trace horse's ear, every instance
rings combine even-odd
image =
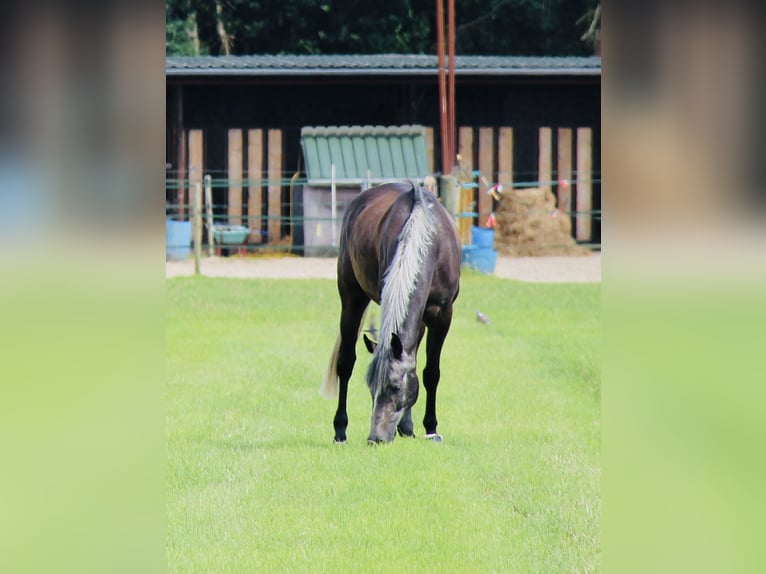
[[[377,346],[377,342],[368,338],[366,334],[363,334],[363,340],[366,347],[370,354],[373,354]]]
[[[392,353],[395,360],[401,360],[403,349],[402,343],[399,337],[396,333],[392,333],[391,344]]]

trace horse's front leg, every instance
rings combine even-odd
[[[400,436],[405,437],[414,437],[414,425],[412,420],[411,407],[408,407],[405,411],[400,421],[397,426],[397,429]],[[418,341],[418,345],[416,349],[416,353],[425,332],[425,324],[421,322],[419,330]]]
[[[348,383],[351,376],[356,359],[356,343],[359,331],[359,327],[369,300],[364,295],[343,300],[340,325],[341,335],[341,340],[336,369],[339,381],[338,404],[333,423],[335,434],[334,441],[340,443],[347,441],[346,430],[348,425],[347,406],[347,399]]]
[[[411,407],[407,407],[400,421],[397,426],[397,429],[400,436],[405,437],[414,437],[414,427],[412,419],[411,411]]]
[[[452,305],[443,309],[429,322],[426,352],[426,365],[423,372],[423,382],[426,392],[426,405],[423,423],[427,438],[432,438],[437,440],[441,438],[437,433],[436,400],[437,389],[440,378],[440,357],[442,348],[451,324],[452,312]]]

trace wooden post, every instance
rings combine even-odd
[[[202,182],[203,160],[203,130],[195,129],[197,130],[189,130],[188,135],[188,174],[190,202],[192,193],[195,185]]]
[[[178,186],[176,193],[177,215],[179,220],[183,220],[185,216],[186,190],[186,169],[187,153],[183,114],[183,86],[176,86],[176,112],[175,116],[176,124],[177,164],[177,177]]]
[[[276,241],[280,239],[281,235],[281,201],[282,149],[282,134],[281,130],[271,129],[268,132],[268,237],[269,241]]]
[[[498,182],[504,187],[504,192],[511,193],[513,182],[513,129],[509,127],[500,127],[498,137]]]
[[[494,153],[493,128],[489,127],[481,127],[479,130],[479,170],[482,176],[491,185],[494,178]],[[487,220],[492,210],[492,197],[487,194],[488,185],[484,184],[480,178],[478,192],[478,199],[479,227],[487,227]]]
[[[442,175],[439,179],[439,189],[443,204],[445,208],[454,219],[459,211],[458,199],[459,195],[457,187],[457,178],[452,175]]]
[[[461,171],[471,181],[474,166],[473,159],[473,127],[460,127],[458,131],[459,145],[459,154],[461,158],[459,163]],[[461,178],[458,178],[459,208],[458,213],[465,213],[474,211],[475,205],[475,188],[463,188]],[[468,216],[459,217],[458,224],[459,233],[462,244],[470,244],[470,231],[473,224],[473,218]]]
[[[208,249],[208,256],[213,258],[214,252],[214,236],[212,198],[212,179],[209,174],[204,176],[204,195],[207,227]]]
[[[262,227],[262,184],[263,162],[263,138],[261,129],[252,129],[248,131],[248,227],[251,229],[247,239],[247,243],[260,243],[262,239],[261,231]]]
[[[337,231],[336,227],[337,217],[337,205],[336,184],[335,180],[336,170],[334,162],[331,166],[331,230],[332,246],[335,247],[338,245],[337,240]]]
[[[424,127],[424,136],[426,148],[426,154],[427,156],[429,173],[432,174],[434,173],[434,129],[431,127]]]
[[[558,150],[557,167],[558,189],[558,209],[568,215],[571,211],[572,207],[571,200],[572,156],[572,130],[569,128],[558,128]]]
[[[538,186],[543,192],[551,192],[552,166],[552,130],[548,127],[541,127],[539,130],[539,149],[538,172]]]
[[[201,248],[202,238],[202,184],[198,182],[194,185],[193,192],[193,206],[192,210],[193,220],[194,252],[194,259],[195,275],[200,275],[200,269]]]
[[[581,241],[587,241],[591,240],[592,200],[591,180],[592,152],[592,135],[591,128],[577,128],[577,174],[576,197],[576,240]]]
[[[243,135],[241,129],[230,129],[228,132],[228,178],[229,182],[228,191],[228,221],[230,225],[242,225],[242,209],[243,205],[242,196],[242,168],[243,158],[242,139]]]

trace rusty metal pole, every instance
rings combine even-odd
[[[436,0],[436,13],[437,49],[438,71],[440,132],[442,173],[447,175],[451,169],[451,161],[449,160],[450,150],[449,150],[447,106],[446,83],[444,61],[445,57],[444,36],[444,19],[443,0]]]
[[[456,125],[455,102],[455,4],[454,0],[447,0],[448,4],[448,38],[447,42],[448,48],[448,84],[447,88],[448,98],[448,102],[447,106],[448,112],[449,169],[451,170],[457,164],[456,157]]]

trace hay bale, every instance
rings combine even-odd
[[[571,217],[556,208],[556,198],[550,190],[538,188],[514,189],[504,192],[495,214],[496,219],[495,246],[498,252],[505,255],[520,256],[584,255],[589,253],[588,249],[578,246],[571,234]]]

